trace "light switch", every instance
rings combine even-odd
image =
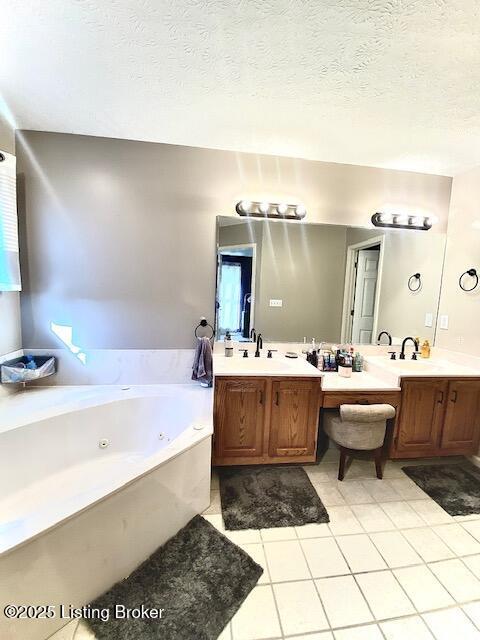
[[[432,327],[433,325],[433,314],[429,312],[427,312],[425,316],[425,327]]]
[[[448,315],[441,315],[440,318],[440,328],[446,330],[448,329],[449,318]]]
[[[270,299],[269,304],[270,307],[282,307],[283,305],[283,300],[281,299]]]

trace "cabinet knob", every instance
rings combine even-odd
[[[452,403],[456,403],[457,401],[458,394],[457,390],[453,390],[452,397],[451,396],[451,401]]]

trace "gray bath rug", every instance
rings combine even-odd
[[[90,606],[110,610],[110,619],[105,622],[89,619],[88,623],[98,640],[215,640],[233,616],[257,582],[263,571],[242,549],[232,543],[203,518],[197,515],[181,530],[126,579],[116,584],[108,592],[92,602]],[[114,619],[115,606],[122,605],[131,610],[142,606],[164,610],[160,619]]]
[[[447,464],[412,466],[406,466],[401,469],[425,492],[434,500],[448,513],[452,516],[462,516],[480,513],[480,472],[474,465],[466,464]]]
[[[305,471],[299,467],[256,467],[225,467],[219,469],[221,504],[224,523],[227,530],[255,529],[292,526],[299,526],[311,523],[329,523],[329,517],[327,512]]]

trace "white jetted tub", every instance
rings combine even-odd
[[[70,620],[60,617],[60,605],[82,607],[128,574],[162,544],[209,504],[212,421],[212,391],[196,385],[167,384],[129,387],[95,386],[38,388],[0,400],[0,637],[12,640],[43,640]],[[8,605],[54,605],[55,617],[36,619],[7,619],[2,610]]]

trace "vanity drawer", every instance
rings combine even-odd
[[[389,404],[396,407],[400,404],[400,391],[395,391],[391,392],[324,392],[323,399],[323,408],[337,408],[343,404]]]

